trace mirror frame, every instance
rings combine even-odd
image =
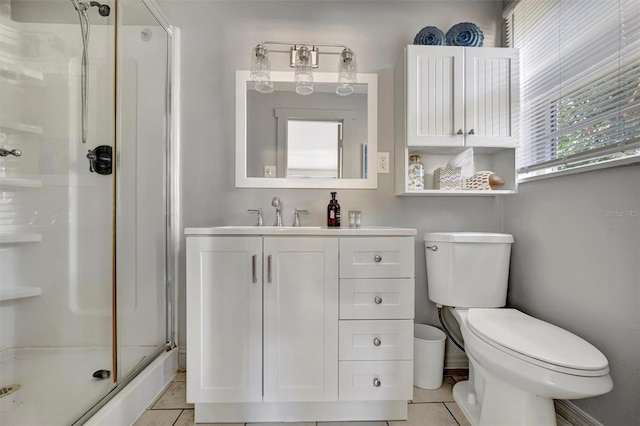
[[[369,73],[357,73],[357,84],[367,84],[367,178],[355,179],[298,178],[281,178],[247,177],[247,82],[251,81],[250,76],[250,71],[242,70],[236,70],[236,111],[235,188],[302,188],[377,189],[377,170],[375,166],[377,162],[377,97],[378,92],[377,75]],[[338,73],[328,73],[314,72],[314,82],[323,83],[337,83]],[[279,81],[294,82],[294,72],[285,72],[271,71],[271,81]]]

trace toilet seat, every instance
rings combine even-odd
[[[515,309],[485,309],[473,308],[468,310],[467,321],[470,330],[479,338],[500,350],[523,360],[554,371],[580,376],[602,376],[609,372],[607,359],[598,349],[583,339],[561,328],[525,314]]]

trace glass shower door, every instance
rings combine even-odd
[[[116,226],[117,268],[117,371],[119,381],[144,365],[157,352],[164,349],[169,339],[167,327],[168,227],[168,149],[169,95],[168,91],[169,37],[142,1],[124,0],[120,2],[122,19],[119,24],[118,69],[118,106],[119,134],[117,146],[120,160],[117,170],[117,222]]]

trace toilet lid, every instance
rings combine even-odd
[[[515,309],[469,309],[467,321],[471,330],[478,336],[523,355],[550,364],[573,369],[594,371],[608,368],[608,362],[605,356],[595,347],[583,339],[561,328],[525,314]]]

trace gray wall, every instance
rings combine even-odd
[[[434,25],[446,31],[456,23],[467,21],[478,23],[485,34],[485,46],[500,46],[501,1],[380,2],[346,1],[334,2],[310,1],[205,1],[161,2],[161,7],[171,23],[182,29],[182,98],[183,222],[185,227],[199,227],[254,223],[255,218],[245,211],[250,208],[264,208],[266,224],[274,220],[271,198],[277,194],[283,202],[285,221],[291,223],[294,208],[307,208],[311,213],[302,217],[304,224],[326,225],[326,208],[331,190],[234,189],[235,102],[235,69],[249,69],[251,50],[258,42],[267,40],[308,41],[346,44],[356,52],[360,72],[379,73],[378,148],[393,155],[394,131],[394,67],[406,44],[411,44],[415,35],[423,26]],[[416,322],[437,324],[435,307],[427,298],[424,259],[421,236],[426,231],[449,230],[501,231],[501,200],[493,197],[394,197],[393,169],[390,174],[380,174],[378,190],[342,190],[337,194],[342,210],[356,209],[363,211],[363,224],[411,227],[419,229],[416,244]],[[184,251],[181,255],[182,281],[180,291],[180,347],[185,348]],[[288,70],[288,55],[271,53],[272,70]],[[323,56],[319,71],[336,72],[337,62]]]
[[[640,304],[640,165],[577,174],[521,184],[518,196],[504,198],[504,231],[514,235],[508,302],[523,311],[564,328],[582,337],[600,349],[609,360],[614,389],[609,394],[573,402],[605,425],[640,425]]]

